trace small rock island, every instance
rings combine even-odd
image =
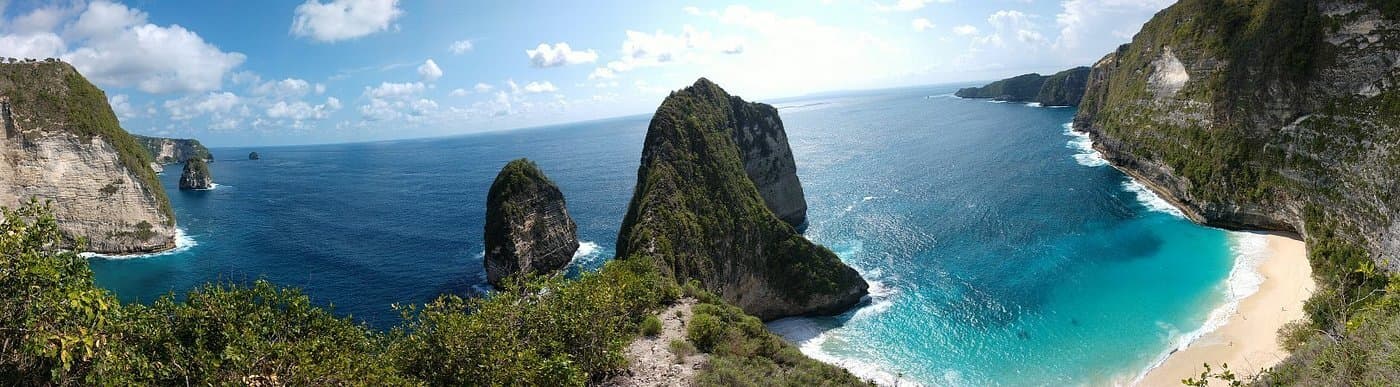
[[[259,160],[260,158],[260,154],[259,156],[258,152],[254,151],[249,153],[248,158],[250,160]]]
[[[484,265],[489,283],[499,289],[505,287],[507,279],[518,274],[549,274],[564,268],[571,260],[580,245],[576,234],[577,226],[568,213],[563,194],[531,160],[518,159],[508,163],[498,174],[488,192],[484,238],[485,248]]]
[[[201,158],[189,158],[185,163],[183,171],[179,183],[179,189],[184,190],[207,190],[213,187],[212,177],[208,169],[207,163]]]

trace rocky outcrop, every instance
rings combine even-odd
[[[53,201],[54,211],[62,231],[69,240],[87,239],[87,250],[102,253],[133,253],[158,251],[174,247],[175,220],[164,191],[150,166],[154,162],[137,141],[121,129],[104,93],[86,80],[71,65],[56,61],[0,64],[0,109],[5,131],[0,141],[0,204],[13,207],[30,198]]]
[[[520,159],[510,162],[499,172],[488,193],[484,238],[485,248],[484,265],[489,283],[502,289],[507,278],[520,274],[550,274],[567,266],[580,245],[576,233],[577,226],[568,213],[564,197],[556,185],[545,176],[532,161]]]
[[[738,98],[731,98],[731,107],[734,117],[734,128],[732,136],[740,151],[746,174],[756,187],[765,204],[778,218],[800,230],[805,228],[807,207],[803,190],[796,172],[796,166],[783,124],[776,109],[772,105],[748,103]]]
[[[746,158],[746,152],[772,155],[791,152],[785,149],[745,150],[740,147],[760,143],[742,139],[769,138],[777,145],[781,126],[772,107],[732,97],[714,83],[702,78],[691,87],[671,93],[657,110],[650,123],[644,144],[636,188],[620,232],[617,247],[618,259],[640,259],[652,261],[662,273],[684,283],[692,280],[748,313],[766,320],[795,315],[840,313],[855,305],[867,294],[868,283],[830,251],[805,239],[768,207],[744,161],[772,157]]]
[[[982,87],[971,87],[958,90],[954,95],[964,98],[984,98],[1012,102],[1034,102],[1046,106],[1077,106],[1084,94],[1090,69],[1089,67],[1077,67],[1046,76],[1035,73],[1026,74],[994,82]]]
[[[1181,207],[1193,221],[1229,228],[1280,230],[1305,234],[1311,247],[1359,245],[1381,266],[1400,270],[1400,228],[1395,221],[1400,213],[1400,44],[1400,9],[1364,0],[1336,1],[1262,2],[1250,6],[1199,0],[1184,0],[1164,10],[1146,24],[1133,41],[1098,61],[1091,72],[1088,90],[1075,121],[1075,129],[1089,133],[1099,151],[1115,166],[1136,177]]]
[[[179,183],[179,189],[184,190],[207,190],[213,188],[213,181],[206,162],[200,158],[190,158],[184,164],[183,171]]]
[[[254,151],[249,153],[248,158],[250,160],[258,160],[260,159],[260,155],[256,152]]]
[[[162,164],[168,164],[179,163],[192,158],[198,158],[207,162],[213,162],[213,155],[196,139],[178,139],[132,135],[147,151],[156,162]]]

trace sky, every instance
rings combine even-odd
[[[825,92],[992,80],[1030,72],[1049,73],[1091,63],[1130,39],[1145,22],[1171,0],[845,0],[737,3],[704,1],[408,1],[388,0],[224,1],[138,0],[58,1],[0,0],[0,57],[63,58],[105,91],[123,127],[132,133],[198,139],[210,146],[311,144],[454,135],[651,113],[669,91],[687,86],[702,76],[751,101]]]

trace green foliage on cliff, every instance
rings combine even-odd
[[[682,283],[694,279],[731,301],[738,295],[720,292],[739,273],[758,277],[778,292],[772,296],[802,304],[817,294],[843,298],[857,288],[864,295],[865,281],[828,249],[811,243],[768,209],[744,169],[739,149],[732,138],[734,105],[747,103],[729,94],[703,77],[691,87],[670,94],[656,111],[649,125],[633,197],[619,233],[618,258],[652,260],[662,273]]]
[[[993,82],[981,87],[971,87],[958,90],[954,95],[964,98],[989,98],[1008,101],[1025,102],[1034,100],[1041,92],[1042,85],[1046,82],[1046,77],[1036,73],[1030,73]]]
[[[12,111],[20,111],[41,117],[60,118],[66,125],[54,129],[67,130],[85,140],[90,140],[95,137],[103,139],[115,149],[120,163],[141,182],[145,192],[159,203],[159,209],[165,215],[167,224],[174,224],[175,218],[164,190],[150,167],[152,159],[143,146],[122,129],[103,91],[89,82],[70,65],[62,62],[39,62],[0,65],[0,75],[10,87],[2,92],[11,99]]]
[[[1084,95],[1090,71],[1090,67],[1077,67],[1048,76],[1033,100],[1045,106],[1077,106]]]

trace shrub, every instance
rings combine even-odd
[[[689,342],[683,339],[675,339],[670,342],[668,346],[671,352],[675,356],[674,363],[679,364],[684,363],[685,358],[689,357],[697,352],[697,348]]]
[[[662,328],[662,322],[654,315],[650,315],[643,319],[640,325],[641,333],[646,336],[655,336],[661,332]]]

